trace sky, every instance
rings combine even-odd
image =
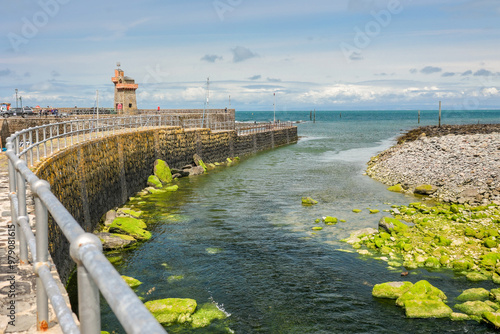
[[[490,0],[201,0],[172,1],[168,0],[118,1],[114,0],[0,0],[0,102],[16,103],[16,88],[24,106],[94,107],[98,90],[100,107],[113,107],[114,86],[111,79],[119,61],[122,70],[138,84],[137,103],[139,108],[204,108],[207,94],[207,78],[209,78],[209,107],[242,110],[273,110],[275,101],[276,110],[436,110],[440,100],[445,110],[500,109],[500,0]]]

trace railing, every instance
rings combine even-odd
[[[19,259],[21,264],[28,264],[28,250],[32,255],[34,272],[36,276],[37,330],[46,329],[49,322],[48,315],[48,299],[51,303],[64,333],[84,333],[97,334],[101,331],[99,293],[103,295],[127,333],[165,333],[164,329],[156,320],[121,277],[102,252],[102,245],[98,237],[90,233],[86,233],[51,191],[48,182],[41,180],[32,172],[27,163],[34,164],[35,160],[53,153],[55,148],[60,149],[62,145],[73,144],[125,129],[149,126],[174,125],[166,116],[160,117],[137,116],[133,117],[95,120],[73,121],[27,129],[16,133],[7,139],[7,148],[11,210],[12,221],[16,226],[16,236],[19,246]],[[77,271],[80,327],[74,321],[71,310],[67,305],[50,271],[48,244],[48,213],[50,213],[70,244],[70,255],[77,265]],[[27,183],[35,202],[36,237],[32,232],[27,212]]]
[[[237,123],[236,130],[238,135],[244,135],[262,132],[266,132],[271,130],[289,128],[293,126],[293,122],[287,121],[289,122],[271,123],[257,123],[252,125],[251,123]]]

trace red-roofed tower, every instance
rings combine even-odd
[[[135,80],[129,77],[124,76],[124,71],[120,69],[118,63],[118,67],[115,71],[115,76],[111,78],[112,82],[115,84],[114,105],[115,109],[118,114],[133,114],[137,113],[136,91],[138,87],[138,84],[135,84]]]

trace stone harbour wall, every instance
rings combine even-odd
[[[145,187],[148,176],[152,174],[153,163],[157,159],[165,160],[171,167],[178,168],[193,162],[193,155],[198,154],[205,162],[220,162],[229,157],[243,157],[261,151],[297,142],[297,127],[238,136],[235,131],[221,131],[213,132],[208,129],[192,129],[186,130],[179,127],[164,127],[159,129],[148,129],[114,135],[96,139],[66,148],[42,162],[36,169],[36,174],[50,183],[52,191],[80,224],[86,232],[90,232],[95,228],[103,214],[115,207],[124,204],[128,198]],[[69,255],[69,244],[57,225],[51,218],[49,225],[49,249],[62,281],[66,282],[74,265]]]

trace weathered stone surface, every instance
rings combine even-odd
[[[137,242],[136,239],[128,235],[119,234],[115,234],[103,232],[95,235],[101,240],[104,250],[109,250],[126,248],[131,246]]]
[[[438,189],[438,188],[432,185],[420,185],[416,187],[415,186],[414,193],[416,194],[427,195],[431,195],[437,191]]]
[[[189,176],[194,176],[203,174],[205,172],[204,168],[200,166],[196,166],[188,170],[189,172]]]

